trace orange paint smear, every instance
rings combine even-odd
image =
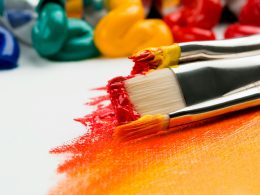
[[[260,194],[260,116],[259,107],[241,112],[223,116],[191,125],[181,127],[171,134],[165,135],[160,135],[148,139],[124,143],[115,143],[112,138],[115,117],[110,105],[104,106],[100,100],[97,103],[99,108],[93,115],[89,115],[82,119],[78,120],[84,124],[91,118],[94,124],[100,125],[100,130],[93,128],[83,136],[73,141],[72,143],[53,150],[52,153],[72,153],[74,156],[59,167],[59,172],[66,172],[66,178],[50,191],[50,194],[69,194],[71,195],[86,194],[195,194]],[[108,115],[101,115],[105,113],[106,111]],[[100,114],[101,117],[96,117]]]

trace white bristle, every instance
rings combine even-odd
[[[125,81],[125,86],[128,93],[130,99],[133,104],[136,111],[143,116],[149,114],[149,115],[160,114],[168,114],[177,110],[184,108],[186,105],[181,91],[177,80],[175,74],[171,70],[167,68],[167,69],[158,70],[150,73],[146,75],[139,75],[129,80]]]

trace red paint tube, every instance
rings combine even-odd
[[[164,21],[171,27],[175,26],[173,25],[178,25],[184,27],[196,27],[206,29],[211,29],[216,25],[217,25],[220,19],[223,7],[220,0],[196,0],[192,1],[188,0],[182,0],[182,3],[179,9],[178,9],[174,12],[165,16]]]
[[[245,25],[237,23],[238,24],[233,24],[228,27],[225,32],[224,37],[227,38],[233,38],[247,36],[256,34],[260,34],[260,25],[259,27],[257,26]]]
[[[241,24],[244,24],[256,26],[260,26],[260,0],[248,0],[246,4],[242,8],[239,15],[239,20]]]
[[[179,43],[182,42],[200,41],[211,40],[215,40],[216,38],[214,32],[210,30],[194,27],[185,27],[175,26],[171,28],[174,38],[175,42]]]

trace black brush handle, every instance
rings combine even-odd
[[[176,75],[180,86],[183,93],[184,98],[186,102],[187,106],[191,105],[222,96],[227,93],[244,86],[257,81],[260,80],[260,55],[258,56],[248,57],[236,59],[218,60],[199,62],[187,64],[184,66],[180,66],[177,68],[170,68]]]

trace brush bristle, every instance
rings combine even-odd
[[[115,139],[119,141],[127,141],[144,137],[158,133],[158,132],[166,130],[168,127],[169,119],[168,115],[146,115],[137,120],[124,125],[119,126],[115,128],[114,135]]]
[[[162,115],[170,113],[185,107],[185,103],[178,82],[174,73],[170,69],[166,68],[167,69],[163,69],[151,72],[146,75],[139,75],[131,79],[125,81],[125,87],[128,93],[129,98],[135,109],[141,116],[148,115],[162,114]]]

